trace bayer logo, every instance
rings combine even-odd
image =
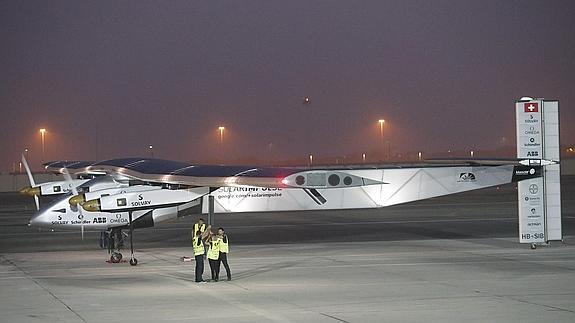
[[[531,184],[529,187],[529,192],[532,194],[537,194],[539,189],[538,190],[538,185],[536,184]]]

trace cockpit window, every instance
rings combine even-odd
[[[61,192],[61,186],[53,186],[53,191],[56,192]]]

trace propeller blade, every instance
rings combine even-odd
[[[22,156],[22,162],[25,168],[26,172],[27,173],[30,185],[31,188],[36,186],[32,173],[25,157],[23,153]],[[37,195],[34,195],[35,205],[36,205],[36,209],[39,210],[39,199]]]
[[[28,162],[26,159],[26,155],[25,157],[23,153],[22,155],[22,164],[24,164],[24,169],[26,169],[26,174],[28,174],[28,181],[30,182],[30,186],[34,187],[36,184],[34,181],[34,176],[33,178],[32,173],[30,170],[30,166],[28,166]]]
[[[74,196],[78,195],[78,191],[76,185],[74,184],[70,174],[67,169],[68,168],[64,168],[63,171],[63,175]],[[81,225],[81,234],[82,242],[84,239],[84,220],[83,216],[82,207],[79,203],[77,206],[80,217]]]
[[[39,197],[36,195],[34,195],[35,204],[38,211],[39,211]]]

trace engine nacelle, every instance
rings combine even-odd
[[[70,205],[75,206],[83,204],[86,201],[97,199],[101,197],[110,196],[127,193],[133,192],[137,192],[154,191],[162,189],[162,188],[158,186],[142,185],[136,185],[127,187],[123,186],[87,192],[76,195],[70,198],[69,201]]]
[[[356,187],[361,186],[381,184],[387,184],[387,183],[350,174],[349,174],[344,171],[337,171],[311,170],[309,171],[304,171],[293,174],[286,177],[282,180],[282,184],[289,187],[300,188],[320,189],[333,188]]]
[[[86,211],[93,212],[121,212],[165,208],[172,207],[191,202],[209,193],[209,187],[200,187],[186,190],[174,190],[164,189],[148,191],[142,191],[123,193],[110,196],[104,196],[97,199],[89,200],[81,205]]]
[[[91,180],[87,179],[75,179],[70,182],[66,181],[55,181],[42,183],[37,185],[33,187],[28,187],[24,188],[19,192],[32,196],[41,196],[58,195],[67,193],[71,191],[72,187],[78,187]]]

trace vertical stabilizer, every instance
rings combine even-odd
[[[558,101],[539,99],[524,98],[516,103],[517,158],[529,160],[527,164],[544,165],[542,177],[525,180],[518,183],[519,227],[519,235],[520,243],[542,243],[554,240],[562,240],[561,217],[560,176],[559,113],[559,106]]]

